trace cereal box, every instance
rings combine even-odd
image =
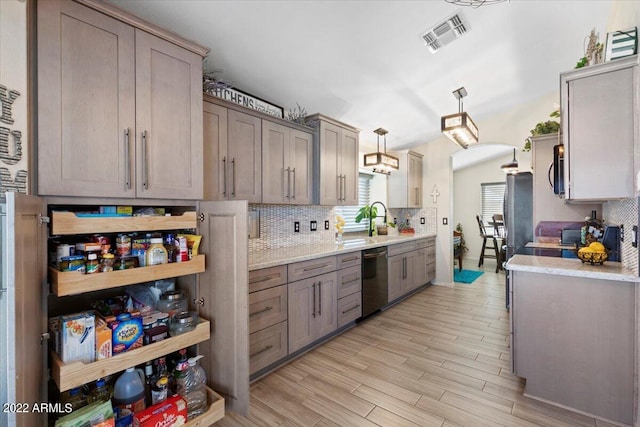
[[[177,427],[186,424],[187,420],[187,403],[181,396],[178,395],[170,397],[166,400],[134,414],[134,426],[139,427]]]
[[[132,315],[131,313],[122,313],[115,318],[115,320],[108,321],[108,324],[112,332],[112,354],[115,355],[120,353],[138,348],[143,346],[143,324],[141,315],[138,313]]]
[[[66,363],[77,361],[81,361],[85,363],[92,363],[95,359],[95,315],[91,312],[82,312],[77,314],[64,315],[60,317],[60,356],[62,361]]]
[[[96,317],[95,324],[95,333],[96,355],[96,360],[100,360],[108,358],[112,356],[112,331],[105,320],[99,317]]]

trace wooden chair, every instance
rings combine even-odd
[[[502,265],[506,260],[506,248],[505,244],[506,238],[506,231],[505,227],[504,218],[502,214],[494,214],[492,217],[494,230],[494,234],[498,243],[499,248],[498,255],[498,266],[499,270],[502,270]]]
[[[497,239],[494,233],[488,233],[484,224],[482,220],[479,215],[476,215],[476,219],[479,227],[480,236],[483,240],[483,241],[478,267],[483,266],[484,258],[496,259],[496,262],[498,263],[499,257],[499,248],[498,244]],[[488,246],[487,242],[489,239],[493,244],[493,246]],[[499,270],[501,266],[497,265],[496,268],[496,274]],[[492,251],[493,253],[489,252],[487,255],[486,251],[488,250]]]
[[[462,271],[462,259],[464,250],[463,249],[461,245],[461,243],[462,233],[454,230],[453,233],[453,240],[454,256],[454,260],[457,259],[458,263],[459,271]]]

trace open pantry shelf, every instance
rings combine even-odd
[[[52,292],[57,296],[65,296],[106,289],[169,278],[205,272],[205,255],[198,255],[189,261],[177,263],[164,264],[102,273],[82,274],[76,271],[62,272],[54,267],[49,267],[49,276]]]
[[[209,409],[203,414],[187,422],[183,427],[207,427],[222,419],[225,415],[224,398],[211,389],[207,387],[207,396],[209,405]]]
[[[108,233],[117,233],[151,231],[173,230],[184,229],[195,229],[197,225],[197,217],[196,212],[192,211],[185,212],[181,215],[171,216],[142,216],[102,217],[85,217],[77,216],[74,212],[60,211],[53,211],[51,231],[52,235],[62,235]]]
[[[89,363],[78,362],[64,363],[54,351],[50,352],[52,361],[51,366],[51,375],[61,392],[124,370],[128,367],[132,367],[210,339],[210,322],[201,318],[199,322],[193,331],[182,334],[105,359]]]

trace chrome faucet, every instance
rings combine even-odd
[[[384,211],[384,222],[386,225],[387,221],[387,209],[385,205],[381,202],[379,201],[375,201],[370,205],[370,209],[374,209],[373,208],[374,205],[379,204],[383,207]],[[368,236],[371,237],[373,236],[373,229],[375,221],[375,218],[380,217],[378,216],[374,217],[372,217],[371,216],[369,225]]]

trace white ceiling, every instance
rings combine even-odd
[[[583,54],[583,41],[594,26],[603,39],[612,1],[585,0],[518,0],[476,8],[454,6],[442,0],[414,1],[281,1],[110,0],[121,7],[209,47],[211,51],[206,66],[207,70],[223,69],[222,77],[239,89],[289,109],[299,104],[309,113],[320,112],[361,129],[360,139],[364,143],[375,143],[374,129],[382,127],[388,130],[387,145],[391,149],[409,148],[432,140],[440,135],[440,116],[457,112],[458,104],[451,91],[463,85],[468,91],[463,107],[477,122],[558,90],[559,72],[571,69]],[[458,10],[462,10],[472,28],[467,34],[432,55],[420,37],[423,32]]]

